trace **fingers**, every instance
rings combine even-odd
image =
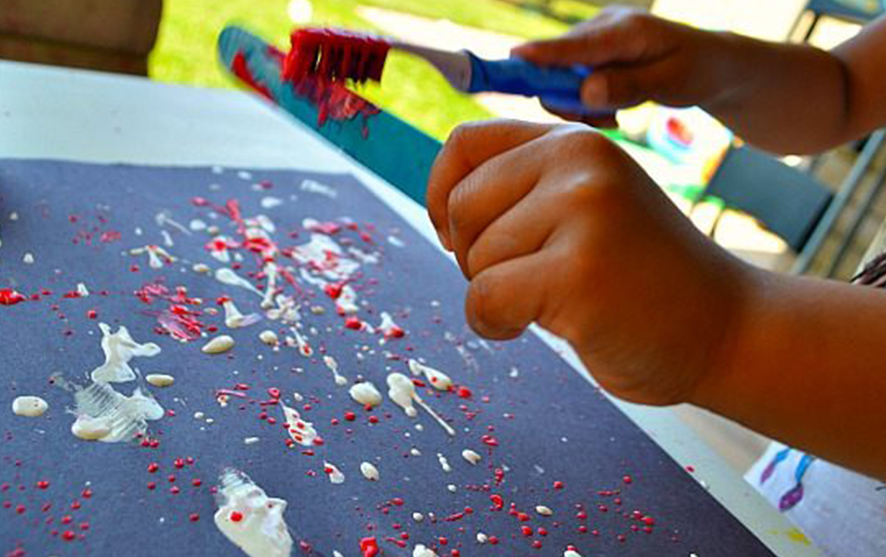
[[[616,9],[576,27],[568,33],[557,38],[526,43],[512,49],[511,54],[537,64],[558,66],[578,64],[590,66],[600,66],[615,62],[633,61],[643,57],[648,50],[647,45],[646,29],[652,17],[642,12],[628,9]]]
[[[576,114],[563,112],[541,102],[543,108],[549,112],[565,120],[573,122],[583,123],[591,127],[607,129],[613,129],[618,127],[618,123],[614,112],[597,115],[590,115]]]
[[[550,255],[544,251],[503,262],[484,270],[471,280],[466,297],[466,315],[468,323],[476,333],[484,337],[499,340],[511,339],[520,335],[530,323],[540,318],[545,306],[545,298],[548,291],[551,271]]]
[[[540,136],[550,130],[554,126],[547,124],[537,124],[508,120],[494,120],[459,126],[450,136],[438,155],[429,177],[426,200],[430,217],[443,245],[447,249],[453,249],[449,236],[449,220],[448,209],[450,194],[459,182],[486,161]]]
[[[533,190],[545,169],[548,150],[540,139],[537,138],[486,161],[476,168],[451,190],[448,202],[448,235],[451,248],[466,276],[470,277],[470,268],[467,261],[468,251],[476,239],[489,225],[519,202]]]
[[[649,100],[663,100],[670,99],[668,92],[672,87],[672,81],[680,74],[676,67],[676,62],[670,59],[662,59],[647,64],[606,68],[596,71],[585,79],[581,91],[581,98],[584,105],[591,109],[603,110],[624,108],[637,105]]]
[[[563,218],[563,214],[556,191],[540,183],[515,205],[502,214],[484,229],[468,249],[466,257],[466,275],[470,278],[497,264],[534,253],[542,247]]]

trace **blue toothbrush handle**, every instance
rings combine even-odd
[[[611,111],[591,111],[581,103],[580,91],[582,83],[593,71],[589,68],[580,66],[564,67],[541,67],[518,58],[498,60],[483,60],[470,52],[466,52],[471,62],[471,82],[468,92],[499,92],[539,98],[545,105],[565,113],[592,116],[612,115]]]

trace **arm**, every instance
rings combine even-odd
[[[467,320],[477,333],[492,339],[514,338],[533,322],[568,340],[600,385],[614,395],[635,402],[660,405],[692,402],[828,459],[881,478],[886,478],[886,445],[877,442],[886,428],[886,294],[878,289],[772,274],[742,263],[697,231],[629,157],[612,143],[585,126],[558,126],[495,121],[459,127],[445,144],[430,176],[427,201],[431,218],[444,246],[453,251],[469,283],[466,301]]]
[[[693,403],[736,420],[755,430],[874,477],[886,480],[886,448],[879,442],[886,427],[886,292],[880,289],[821,280],[757,272],[753,294],[743,308],[744,314],[730,336],[720,365],[706,373],[689,399]]]
[[[515,48],[514,54],[542,64],[586,64],[598,69],[583,85],[583,98],[589,107],[625,108],[649,100],[672,106],[700,105],[746,140],[762,148],[781,153],[809,153],[824,150],[886,124],[886,81],[881,78],[886,69],[886,17],[870,25],[865,31],[830,53],[810,46],[771,43],[728,33],[708,33],[625,8],[605,9],[599,17],[578,26],[562,38],[531,43]]]

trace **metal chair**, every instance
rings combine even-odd
[[[728,209],[736,209],[748,214],[760,222],[765,228],[779,237],[796,253],[806,255],[807,247],[813,247],[817,250],[819,246],[810,246],[809,240],[817,229],[834,197],[831,191],[808,174],[788,166],[775,158],[759,150],[746,146],[730,148],[709,183],[696,200],[696,204],[706,197],[711,196],[721,199],[724,205],[714,222],[710,235],[714,234],[724,212]]]
[[[863,24],[872,20],[886,12],[886,6],[882,0],[810,0],[801,14],[794,26],[794,32],[797,28],[804,12],[812,12],[812,19],[803,35],[802,42],[808,42],[822,17],[830,17]]]

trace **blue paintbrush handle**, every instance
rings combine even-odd
[[[601,116],[612,112],[589,111],[581,101],[580,92],[583,81],[591,72],[590,68],[578,66],[568,67],[541,67],[518,58],[498,60],[483,60],[470,52],[466,52],[471,61],[471,80],[469,92],[499,92],[539,98],[545,105],[563,112],[582,115]]]

